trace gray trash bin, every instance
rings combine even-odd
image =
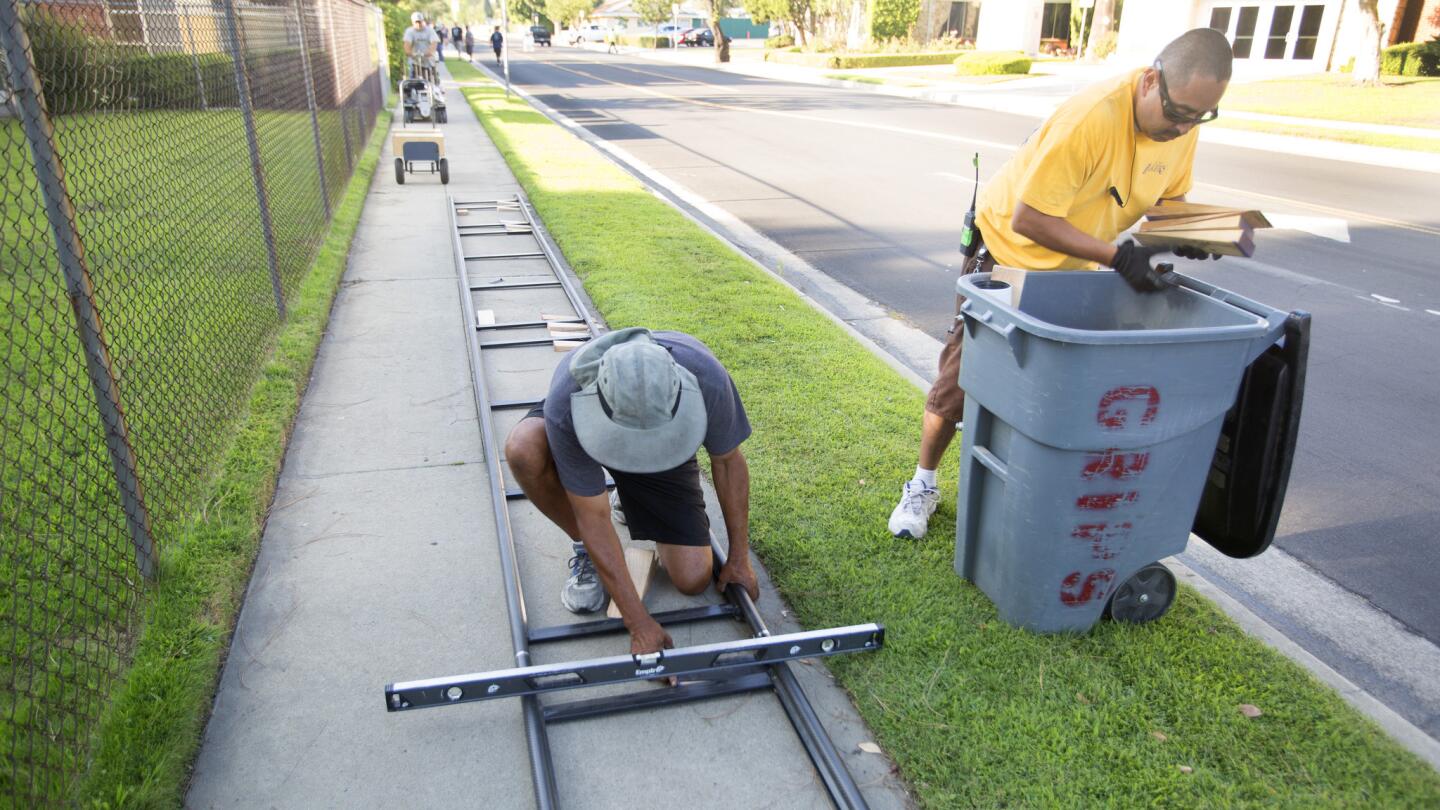
[[[965,333],[960,385],[966,391],[955,560],[955,571],[984,590],[1007,623],[1040,632],[1087,631],[1116,598],[1143,620],[1163,614],[1174,594],[1174,577],[1156,561],[1184,550],[1223,422],[1247,366],[1281,337],[1288,314],[1174,273],[1177,286],[1144,296],[1131,290],[1115,272],[1029,272],[1017,307],[1011,304],[1012,289],[987,274],[963,275],[958,283]]]

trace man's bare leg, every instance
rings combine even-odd
[[[952,441],[957,431],[955,423],[938,414],[926,410],[923,417],[919,459],[919,466],[924,469],[937,470],[944,453]]]
[[[687,595],[701,594],[712,582],[713,561],[712,551],[709,546],[685,546],[666,543],[656,544],[662,566],[677,590]]]
[[[512,474],[527,498],[574,542],[580,542],[578,522],[560,480],[549,449],[543,417],[527,417],[519,422],[508,436],[505,446],[506,460]]]

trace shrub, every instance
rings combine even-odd
[[[659,48],[672,48],[671,38],[667,36],[643,35],[620,35],[620,43],[632,47],[637,47],[650,49]]]
[[[1088,51],[1088,55],[1097,59],[1104,59],[1110,56],[1116,50],[1118,39],[1115,31],[1105,31],[1093,38],[1094,45]]]
[[[1028,73],[1032,63],[1031,59],[1020,52],[990,52],[974,51],[964,53],[954,59],[956,73],[962,75],[990,75],[1023,74]]]
[[[1440,43],[1432,41],[1424,43],[1407,43],[1386,48],[1382,53],[1381,73],[1387,75],[1414,76],[1440,76]]]
[[[920,8],[920,0],[869,0],[869,20],[871,37],[878,40],[896,39],[906,37],[918,19]]]
[[[965,52],[956,51],[947,52],[875,54],[837,54],[831,56],[827,67],[843,69],[935,65],[949,64]]]
[[[780,35],[766,39],[765,44],[765,49],[783,49],[790,48],[795,46],[795,41],[793,37],[789,35]]]

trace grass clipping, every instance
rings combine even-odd
[[[954,504],[943,505],[923,543],[891,539],[884,523],[903,478],[913,468],[923,394],[785,286],[706,233],[567,131],[493,86],[465,89],[466,95],[610,326],[684,330],[703,339],[734,374],[755,431],[745,448],[752,474],[751,528],[755,547],[804,625],[812,628],[876,621],[887,625],[886,649],[827,662],[926,806],[1214,805],[1276,803],[1293,806],[1432,805],[1440,801],[1440,778],[1300,668],[1246,634],[1188,589],[1164,620],[1141,628],[1104,623],[1085,636],[1039,636],[1003,625],[987,597],[952,573]],[[941,480],[956,478],[953,454]],[[1264,714],[1250,718],[1241,706],[1259,707]]]
[[[77,805],[96,807],[180,807],[218,680],[219,670],[231,636],[271,502],[293,420],[330,313],[390,118],[381,112],[315,261],[301,282],[271,354],[252,390],[246,411],[202,508],[181,537],[162,557],[160,580],[148,597],[142,634],[124,682],[116,691],[97,733],[94,762],[79,788]]]

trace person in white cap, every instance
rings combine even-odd
[[[613,599],[630,633],[632,653],[647,653],[674,646],[670,637],[646,610],[629,577],[612,515],[628,526],[632,538],[656,541],[661,564],[678,590],[691,595],[703,592],[715,576],[718,591],[734,582],[758,599],[758,584],[748,557],[749,472],[740,446],[752,432],[737,389],[728,372],[702,342],[681,332],[654,332],[636,327],[606,333],[567,356],[555,371],[547,397],[511,430],[504,449],[510,470],[528,499],[571,538],[574,554],[561,596],[566,609],[579,613],[601,611]],[[703,445],[710,456],[712,476],[730,542],[727,562],[715,575],[709,528],[695,453]],[[611,472],[618,495],[606,496],[605,468]]]
[[[427,25],[423,12],[416,11],[411,14],[412,26],[405,31],[402,37],[403,48],[412,69],[412,75],[420,73],[424,67],[434,67],[436,51],[440,41],[438,36],[431,27]]]

